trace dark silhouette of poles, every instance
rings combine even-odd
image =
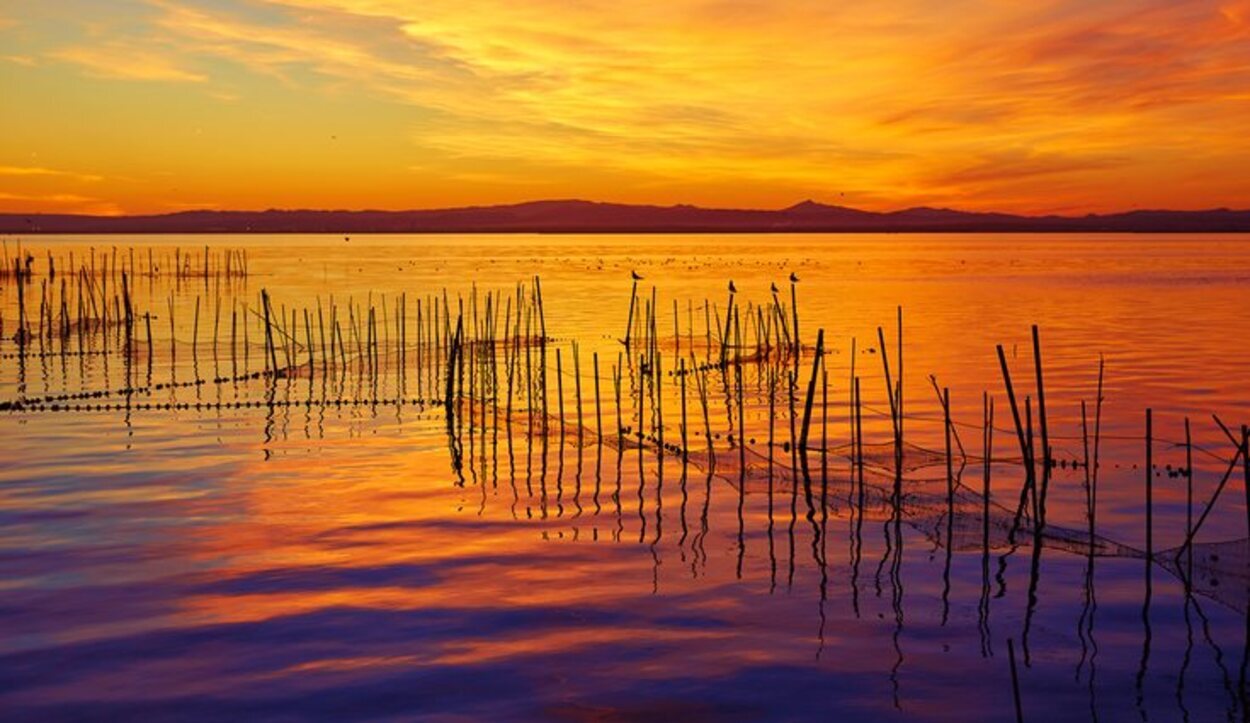
[[[627,350],[630,345],[633,326],[634,315],[637,297],[638,278],[635,273],[633,280],[630,301],[629,311],[627,319],[627,327],[623,342]]]
[[[1008,638],[1008,647],[1015,716],[1017,723],[1023,723],[1024,720],[1018,675],[1014,644],[1014,639]]]

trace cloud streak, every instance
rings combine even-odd
[[[133,80],[201,83],[208,80],[208,75],[185,68],[174,56],[172,51],[164,52],[121,43],[108,43],[90,47],[69,47],[51,52],[48,57],[79,66],[94,77]]]
[[[101,176],[39,167],[17,166],[0,166],[0,176],[37,177],[45,177],[64,178],[87,182],[97,182],[103,180]]]

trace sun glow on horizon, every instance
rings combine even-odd
[[[193,208],[426,208],[574,197],[617,202],[775,208],[806,198],[875,210],[924,205],[1021,212],[1083,213],[1141,208],[1250,207],[1250,148],[1244,141],[1244,118],[1250,117],[1250,0],[999,3],[986,0],[836,4],[811,0],[641,0],[636,3],[470,0],[119,0],[105,4],[84,0],[0,1],[0,84],[7,102],[0,124],[0,212],[162,213]]]

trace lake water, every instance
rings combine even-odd
[[[1250,237],[1234,235],[924,235],[34,237],[20,240],[34,267],[22,300],[12,273],[0,279],[0,432],[0,710],[6,720],[293,718],[675,720],[1010,720],[1014,715],[1010,639],[1025,719],[1237,720],[1247,716],[1247,506],[1243,465],[1214,415],[1238,437],[1250,418]],[[1041,435],[1031,325],[1038,325],[1053,472],[1046,477],[1045,528],[1034,524],[1030,501],[1017,535],[1008,533],[1026,474],[995,345],[1002,344],[1020,409]],[[904,440],[897,460],[878,326],[895,376],[902,307]],[[1089,541],[1082,401],[1091,435],[1099,411],[1095,544]],[[447,360],[458,314],[469,360],[447,406]],[[995,404],[990,506],[984,507],[984,392]],[[860,377],[864,482],[857,482],[851,375]],[[793,451],[810,390],[814,402],[806,456]],[[949,388],[953,437],[949,477],[940,388]],[[224,250],[247,251],[247,277],[225,275]],[[270,298],[274,349],[266,350],[262,290]],[[1186,417],[1192,434],[1192,506],[1187,501]],[[741,345],[725,321],[732,279]],[[817,330],[824,330],[823,374],[812,375]],[[1146,470],[1146,409],[1152,409],[1152,477]],[[1174,554],[1200,517],[1191,559]],[[798,299],[800,354],[792,353],[793,299]],[[641,276],[626,353],[633,270]],[[123,270],[135,322],[124,325]],[[33,339],[17,343],[21,304]],[[1147,542],[1147,477],[1154,525]],[[1102,405],[1097,405],[1100,359],[1105,365]]]

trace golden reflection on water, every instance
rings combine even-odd
[[[570,343],[580,343],[585,446],[576,448],[577,426],[552,427],[546,452],[524,413],[500,434],[479,417],[461,475],[453,469],[442,407],[389,401],[418,395],[418,380],[385,375],[377,386],[319,375],[183,387],[138,397],[142,402],[276,403],[223,409],[3,412],[7,462],[0,474],[0,600],[19,633],[1,643],[0,698],[23,716],[174,710],[191,703],[227,715],[267,701],[293,716],[311,711],[319,688],[357,712],[400,688],[418,696],[382,713],[508,718],[685,710],[697,698],[706,717],[817,717],[839,709],[852,718],[962,720],[981,711],[1007,715],[1012,703],[1002,664],[1007,637],[1020,638],[1026,614],[1036,615],[1025,689],[1029,711],[1042,719],[1094,704],[1110,718],[1139,707],[1167,717],[1188,708],[1197,717],[1234,710],[1246,597],[1205,590],[1191,599],[1162,567],[1154,572],[1153,631],[1140,702],[1134,686],[1142,661],[1142,561],[1129,555],[1096,562],[1100,672],[1089,678],[1084,556],[1047,546],[1032,606],[1028,548],[1014,554],[993,587],[985,636],[978,598],[999,560],[985,573],[976,529],[945,563],[940,505],[920,504],[945,489],[941,411],[928,374],[950,390],[961,443],[977,454],[983,389],[998,400],[994,502],[1013,507],[1021,474],[993,345],[1002,343],[1018,385],[1032,389],[1031,323],[1041,327],[1052,442],[1057,460],[1081,459],[1080,401],[1093,403],[1100,354],[1107,364],[1097,533],[1133,549],[1142,547],[1143,412],[1155,408],[1156,463],[1183,467],[1183,417],[1193,419],[1197,503],[1208,500],[1232,453],[1209,414],[1237,424],[1250,419],[1250,371],[1232,341],[1250,332],[1243,291],[1250,276],[1250,246],[1240,237],[837,236],[504,237],[212,237],[213,246],[248,248],[253,273],[229,284],[139,280],[135,301],[156,313],[154,382],[219,377],[264,369],[259,319],[251,312],[247,361],[211,345],[210,300],[256,309],[262,287],[286,313],[330,301],[393,306],[403,292],[411,315],[417,298],[502,291],[541,276],[548,333],[564,356],[566,421],[576,415]],[[600,354],[605,439],[614,436],[616,410],[609,370],[618,363],[633,270],[641,272],[644,303],[654,284],[665,355],[702,344],[704,299],[723,313],[732,277],[740,303],[769,304],[769,285],[797,272],[804,342],[825,329],[830,388],[828,500],[811,510],[780,449],[771,517],[764,470],[767,409],[761,376],[746,370],[751,477],[739,508],[736,451],[720,450],[717,471],[650,454],[595,443],[590,358]],[[852,361],[863,380],[866,443],[886,461],[891,434],[876,329],[882,325],[892,356],[897,306],[904,307],[908,459],[909,516],[891,539],[891,505],[880,496],[857,508],[849,496],[847,392]],[[143,350],[128,368],[116,355],[3,361],[2,399],[124,386],[149,374]],[[1184,537],[1186,486],[1163,469],[1155,484],[1155,549],[1175,547]],[[1064,465],[1051,480],[1047,523],[1066,530],[1085,529],[1084,472]],[[1203,531],[1204,540],[1245,540],[1244,505],[1236,476]],[[124,244],[199,247],[199,238],[49,240],[57,251]],[[734,407],[717,387],[710,414],[717,431],[732,430]],[[676,442],[677,379],[663,378],[669,442]],[[622,416],[631,425],[637,369],[627,361]],[[499,684],[453,695],[465,676],[486,676]],[[962,486],[979,490],[981,466],[974,460],[959,474]],[[7,331],[16,315],[13,288],[0,291]],[[1182,695],[1173,695],[1186,650],[1193,659]],[[166,311],[171,299],[177,322],[172,365]],[[334,397],[379,402],[337,407],[312,402]],[[874,491],[891,485],[885,468],[874,470]],[[198,296],[202,315],[197,339],[192,320]],[[691,429],[701,425],[691,389]],[[776,438],[790,433],[783,413]]]

